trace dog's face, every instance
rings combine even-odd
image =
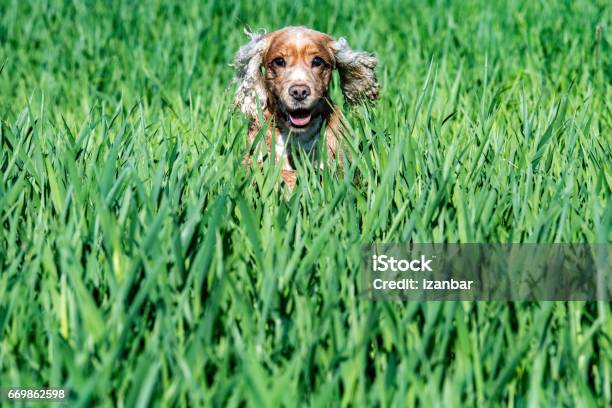
[[[270,35],[269,44],[263,58],[263,65],[265,69],[265,85],[268,95],[269,103],[275,105],[277,120],[281,121],[283,126],[291,129],[295,133],[303,132],[316,123],[319,116],[329,111],[328,90],[335,62],[334,52],[331,48],[332,38],[325,34],[304,28],[296,27],[277,31]]]
[[[338,69],[340,76],[340,83],[345,101],[352,104],[364,99],[375,100],[378,96],[378,84],[375,72],[377,61],[370,53],[351,50],[344,38],[335,40],[326,34],[303,27],[289,27],[263,35],[246,32],[251,40],[239,49],[235,57],[234,66],[237,72],[234,80],[239,84],[235,96],[235,103],[244,114],[258,122],[258,106],[274,115],[278,125],[295,133],[302,133],[316,128],[321,122],[324,114],[331,111],[331,105],[328,99],[328,91],[333,69]]]

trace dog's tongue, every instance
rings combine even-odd
[[[311,114],[309,113],[296,113],[292,114],[288,114],[291,122],[294,126],[305,126],[310,122],[311,118]]]

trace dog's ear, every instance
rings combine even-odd
[[[376,77],[375,68],[377,64],[377,59],[372,55],[366,52],[355,51],[350,48],[345,38],[340,38],[333,42],[331,46],[335,56],[335,63],[340,75],[341,85],[342,92],[347,103],[353,104],[365,99],[374,101],[378,98],[379,90],[379,85]]]
[[[234,81],[238,86],[235,93],[234,102],[237,107],[247,116],[253,118],[257,118],[257,100],[263,109],[266,102],[266,96],[265,87],[262,79],[261,68],[263,61],[263,56],[268,46],[268,42],[265,34],[260,34],[254,33],[245,28],[245,34],[249,37],[250,41],[241,47],[235,56],[233,66],[236,70]]]

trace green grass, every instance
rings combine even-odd
[[[210,2],[162,1],[123,2],[2,0],[0,10],[0,386],[64,386],[72,391],[75,405],[131,406],[149,403],[184,406],[366,405],[425,406],[609,406],[612,402],[612,309],[608,302],[487,303],[483,302],[370,302],[360,297],[360,245],[373,242],[612,242],[612,96],[608,2],[482,1],[393,2],[388,0],[329,2]],[[269,166],[265,175],[242,167],[247,121],[231,109],[231,56],[244,41],[243,25],[270,30],[291,24],[304,24],[348,39],[352,47],[376,52],[383,95],[376,107],[345,110],[354,132],[352,162],[342,171],[332,168],[316,173],[306,164],[293,194],[278,186],[278,171]],[[337,78],[331,94],[341,101]]]

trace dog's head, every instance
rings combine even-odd
[[[323,113],[329,110],[328,91],[333,69],[339,70],[342,91],[347,103],[355,103],[362,99],[376,100],[378,93],[378,85],[375,73],[376,59],[369,53],[352,51],[343,37],[336,41],[326,34],[302,27],[289,27],[264,35],[247,32],[251,40],[239,50],[235,58],[236,78],[238,88],[235,95],[235,103],[245,115],[256,118],[258,100],[261,107],[270,109],[282,123],[280,124],[297,134],[310,128]]]

